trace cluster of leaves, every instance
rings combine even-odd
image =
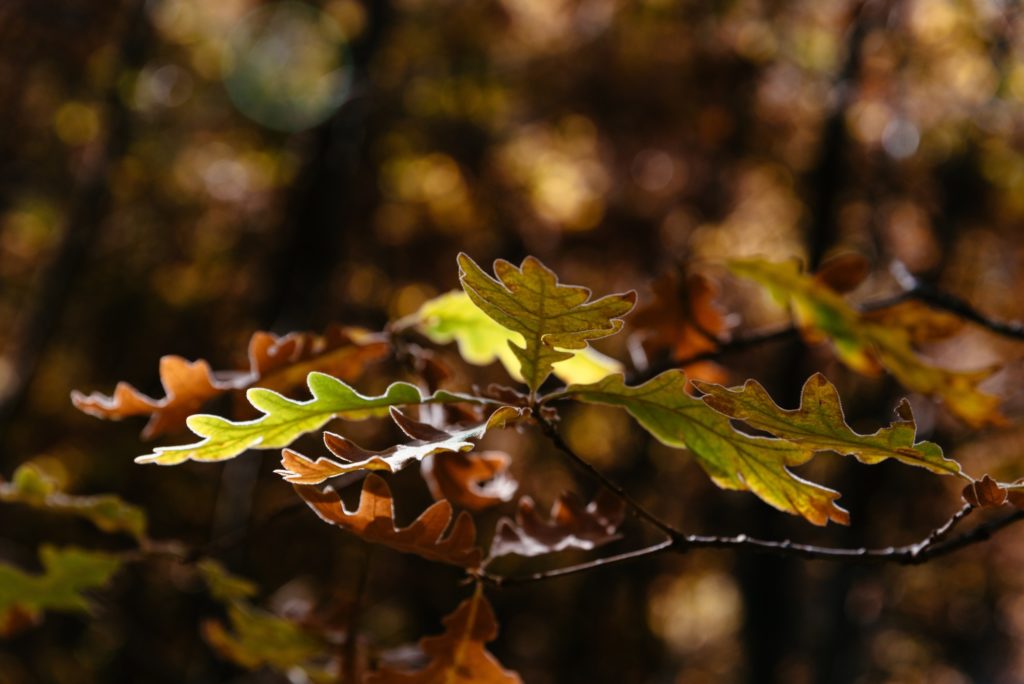
[[[621,489],[604,489],[588,504],[572,493],[563,494],[545,518],[528,495],[520,498],[515,516],[500,518],[492,534],[482,534],[473,514],[511,501],[518,487],[510,472],[511,456],[479,446],[488,432],[536,425],[555,436],[559,402],[574,401],[621,407],[664,446],[688,451],[718,487],[750,492],[773,507],[816,524],[849,523],[849,514],[835,502],[841,494],[791,471],[822,453],[836,453],[869,465],[890,460],[965,481],[965,499],[978,506],[1017,502],[1020,485],[973,479],[934,442],[920,441],[908,401],[899,403],[894,421],[867,435],[847,425],[837,388],[819,372],[805,382],[797,409],[784,409],[753,379],[734,389],[688,375],[681,367],[627,383],[622,364],[591,349],[588,342],[619,333],[637,298],[634,292],[594,298],[586,288],[561,284],[553,272],[530,256],[519,267],[499,259],[491,276],[466,255],[458,256],[462,291],[442,295],[380,334],[336,328],[321,336],[294,334],[279,339],[259,332],[250,343],[250,369],[232,374],[212,373],[207,362],[164,357],[160,370],[167,396],[156,401],[121,383],[112,397],[73,395],[79,408],[106,418],[149,414],[145,438],[185,425],[201,439],[190,444],[157,447],[136,461],[163,465],[232,459],[252,449],[282,449],[280,475],[320,519],[368,542],[462,568],[477,583],[473,594],[446,619],[444,634],[421,641],[426,667],[404,671],[386,666],[364,672],[370,682],[515,682],[519,677],[503,670],[484,648],[498,627],[482,586],[508,579],[490,572],[494,560],[511,555],[535,557],[571,549],[593,550],[618,538],[627,509],[637,507]],[[829,266],[816,276],[801,273],[796,264],[741,261],[727,265],[734,274],[753,279],[793,310],[794,320],[809,341],[830,340],[842,362],[859,373],[888,371],[908,389],[942,399],[953,414],[974,426],[1001,422],[997,399],[978,390],[978,383],[992,372],[957,373],[929,364],[913,345],[948,328],[938,313],[878,311],[867,314],[848,304],[841,294],[859,279],[855,262]],[[301,668],[312,681],[329,681],[342,667],[329,656],[330,635],[264,611],[249,602],[256,589],[209,563],[199,567],[213,594],[226,606],[230,627],[215,621],[204,625],[205,637],[222,655],[244,667]],[[370,363],[387,357],[417,334],[439,345],[455,342],[464,360],[477,366],[499,361],[526,392],[503,386],[466,394],[396,381],[378,395],[363,395],[349,384]],[[716,286],[703,276],[688,278],[689,291],[680,291],[680,278],[655,284],[661,318],[644,309],[636,340],[647,353],[667,352],[677,362],[717,349],[727,321],[714,303]],[[130,533],[145,547],[145,522],[138,510],[106,497],[78,498],[62,494],[36,470],[26,466],[0,492],[1,499],[85,516],[105,531]],[[60,568],[82,559],[47,550],[43,578],[18,580],[44,594],[2,604],[11,623],[46,608],[82,607],[80,590],[102,584],[117,565],[100,565],[68,584]],[[403,527],[395,521],[396,502],[385,476],[416,464],[436,502]],[[331,423],[389,417],[410,441],[371,451],[324,427]],[[257,417],[239,420],[193,412],[216,394],[241,389]],[[299,436],[320,432],[329,455],[310,457],[290,448]],[[358,504],[350,509],[327,481],[350,482],[362,478]],[[287,396],[302,376],[312,398]]]

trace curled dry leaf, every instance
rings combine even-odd
[[[982,479],[971,483],[964,487],[962,494],[964,500],[975,506],[982,507],[999,507],[1008,501],[1008,492],[1006,487],[1002,485],[986,474]]]
[[[447,501],[438,501],[428,508],[406,528],[396,528],[394,517],[394,501],[389,487],[383,479],[371,473],[364,481],[358,506],[355,511],[347,511],[337,492],[329,487],[322,490],[308,486],[297,486],[296,490],[311,509],[323,520],[355,534],[368,542],[381,544],[400,551],[417,554],[427,559],[469,568],[478,568],[482,560],[482,551],[476,544],[476,527],[471,516],[464,511],[459,513],[452,524],[452,505]],[[452,529],[445,535],[450,525]]]
[[[420,640],[420,648],[431,659],[424,669],[417,671],[402,671],[386,668],[370,675],[366,681],[370,684],[522,684],[522,680],[516,673],[505,670],[501,665],[485,648],[486,643],[495,639],[498,633],[498,626],[493,610],[484,596],[478,584],[474,595],[461,603],[455,611],[443,620],[445,631],[440,635]]]
[[[433,454],[422,462],[421,473],[436,501],[446,499],[458,506],[474,512],[482,511],[509,500],[514,496],[518,484],[508,471],[511,459],[508,454],[497,451],[486,451],[478,453],[454,452]]]
[[[537,512],[535,502],[528,496],[520,499],[515,520],[504,518],[499,521],[489,555],[491,559],[511,554],[530,557],[571,549],[591,550],[618,538],[617,531],[624,518],[625,508],[624,502],[608,490],[603,490],[586,506],[579,497],[572,493],[564,493],[557,499],[550,512],[550,520],[546,520]]]
[[[72,402],[79,409],[95,417],[117,420],[131,416],[144,415],[151,416],[141,436],[146,439],[181,430],[188,416],[197,413],[206,402],[224,393],[256,386],[282,392],[301,386],[310,372],[320,371],[350,382],[359,377],[367,365],[383,358],[390,353],[390,345],[381,337],[355,329],[331,325],[323,335],[308,333],[291,333],[282,337],[266,332],[256,332],[249,341],[249,369],[241,371],[213,371],[206,360],[189,361],[179,356],[167,355],[160,360],[159,373],[165,396],[156,400],[125,382],[118,383],[112,396],[95,393],[87,395],[77,391],[71,393]]]
[[[651,286],[655,299],[649,304],[639,309],[632,318],[631,323],[635,330],[634,339],[638,340],[648,357],[667,351],[673,360],[680,361],[717,349],[719,337],[727,333],[726,317],[716,303],[719,292],[715,283],[702,274],[690,274],[682,284],[681,277],[674,272],[669,272],[656,279]]]
[[[290,449],[284,449],[282,456],[283,469],[276,471],[286,480],[295,484],[311,485],[321,483],[330,478],[349,472],[361,470],[376,470],[394,472],[434,454],[445,452],[459,452],[474,449],[475,441],[483,437],[489,429],[504,427],[507,422],[519,419],[527,410],[504,406],[494,411],[486,421],[477,425],[452,432],[448,432],[411,419],[393,407],[390,411],[391,417],[404,433],[418,441],[412,444],[401,444],[382,451],[367,451],[339,434],[324,432],[324,444],[342,462],[324,457],[313,460]]]
[[[830,257],[823,261],[814,276],[815,280],[838,293],[843,294],[853,291],[865,280],[870,273],[870,263],[862,254],[855,252],[841,252]]]

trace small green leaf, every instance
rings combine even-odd
[[[212,559],[203,559],[197,565],[197,569],[205,582],[210,593],[214,599],[223,603],[234,601],[241,601],[255,596],[258,592],[256,584],[247,579],[234,575],[218,562]]]
[[[309,663],[326,653],[328,646],[322,638],[303,629],[295,622],[241,602],[235,602],[228,605],[228,614],[231,627],[231,632],[220,621],[210,620],[203,623],[203,635],[208,643],[223,657],[244,668],[254,670],[264,666],[283,674],[297,667],[316,681],[330,681],[325,678],[326,673]]]
[[[718,385],[696,381],[694,385],[704,393],[703,401],[717,411],[757,429],[818,451],[832,451],[844,455],[852,455],[862,463],[876,464],[889,458],[942,475],[958,475],[970,480],[961,470],[959,463],[944,457],[941,447],[930,441],[916,442],[916,427],[909,403],[903,400],[897,410],[900,419],[870,435],[857,434],[847,425],[837,390],[822,374],[816,373],[807,380],[802,390],[800,406],[797,410],[784,410],[776,404],[764,388],[754,380],[749,380],[740,388],[729,389]]]
[[[667,446],[689,449],[717,486],[727,489],[750,491],[779,510],[798,515],[817,525],[824,525],[830,520],[844,524],[849,523],[849,513],[834,503],[839,493],[797,477],[786,467],[803,464],[813,456],[815,450],[785,440],[747,435],[734,429],[727,418],[686,392],[686,375],[680,370],[670,370],[637,387],[626,386],[621,375],[611,376],[593,384],[571,386],[558,396],[569,396],[586,402],[622,406],[655,437]]]
[[[513,350],[513,345],[522,348],[525,344],[523,335],[499,324],[476,305],[465,292],[452,291],[424,303],[417,313],[402,321],[399,325],[411,325],[438,345],[456,342],[462,358],[469,363],[482,366],[498,360],[515,380],[524,381],[520,372],[520,363]],[[606,376],[623,370],[622,363],[589,347],[568,352],[572,357],[553,364],[553,373],[566,383],[583,383],[594,382]]]
[[[362,420],[370,417],[384,415],[391,406],[474,401],[471,397],[441,392],[425,398],[415,386],[402,382],[392,383],[381,396],[374,397],[364,396],[342,381],[322,373],[314,372],[309,374],[307,382],[313,398],[306,401],[292,400],[271,390],[256,388],[248,390],[247,396],[251,404],[265,415],[253,420],[237,422],[213,415],[201,414],[190,416],[187,422],[189,428],[204,440],[186,445],[154,448],[153,453],[136,458],[136,462],[175,465],[189,460],[204,461],[220,461],[233,458],[249,449],[273,449],[286,447],[303,434],[321,429],[331,419],[338,417],[348,420]]]
[[[62,549],[44,545],[39,551],[44,571],[40,574],[30,574],[8,565],[0,565],[0,634],[15,623],[25,624],[37,621],[44,610],[71,611],[89,611],[90,604],[82,592],[104,586],[120,566],[121,560],[113,555],[70,547]]]
[[[146,535],[146,514],[141,508],[127,503],[115,495],[73,496],[59,491],[58,483],[36,465],[29,463],[20,466],[15,472],[10,483],[0,481],[0,501],[27,505],[34,508],[75,515],[86,518],[102,531],[110,533],[125,532],[140,540]]]
[[[553,370],[553,364],[571,359],[571,350],[587,349],[587,341],[616,334],[624,326],[621,318],[632,310],[636,301],[635,292],[611,295],[590,302],[591,292],[587,288],[559,284],[555,274],[534,257],[526,257],[519,268],[504,260],[495,260],[494,269],[497,279],[487,275],[466,253],[458,256],[462,286],[471,300],[490,317],[502,326],[523,336],[522,346],[509,341],[509,346],[519,363],[522,377],[531,391],[536,391]]]

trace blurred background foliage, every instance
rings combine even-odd
[[[364,592],[363,639],[383,649],[432,633],[465,593],[455,572],[385,550],[374,550],[319,523],[272,472],[277,459],[253,454],[224,465],[137,466],[139,422],[101,423],[73,411],[69,389],[110,389],[120,378],[157,391],[157,358],[167,352],[239,368],[252,330],[319,330],[332,321],[378,328],[456,285],[455,253],[464,249],[480,261],[537,255],[569,281],[604,293],[636,287],[648,302],[652,278],[678,267],[701,268],[731,256],[799,257],[813,267],[835,249],[859,250],[877,266],[861,298],[892,288],[885,266],[893,260],[998,318],[1024,318],[1024,108],[1024,20],[1015,0],[774,1],[592,0],[327,0],[321,3],[177,0],[6,0],[0,8],[0,383],[0,478],[27,460],[43,463],[78,493],[114,492],[148,509],[153,537],[183,539],[256,582],[269,603],[298,616],[342,612]],[[1024,682],[1024,529],[1010,529],[992,542],[918,568],[842,565],[697,551],[492,594],[503,631],[492,650],[528,682]],[[808,469],[842,490],[855,525],[818,531],[743,494],[717,491],[688,457],[656,445],[618,411],[582,405],[564,416],[569,443],[670,520],[694,533],[739,533],[847,545],[903,543],[917,539],[957,507],[956,485],[888,463],[870,469],[825,458]],[[201,620],[223,612],[174,561],[153,559],[127,566],[96,600],[94,619],[58,614],[0,644],[0,682],[271,682],[276,675],[241,670],[219,658],[200,637]],[[755,376],[789,407],[809,373],[821,369],[840,387],[853,426],[875,430],[904,392],[891,380],[856,378],[825,353],[787,338],[722,358],[729,383]],[[912,397],[924,433],[974,471],[1020,477],[1024,433],[1018,426],[971,434],[928,400]],[[115,549],[122,543],[63,518],[5,505],[0,510],[0,558],[33,569],[41,542]],[[927,351],[952,368],[1007,364],[986,387],[1005,396],[1010,417],[1021,415],[1019,347],[974,328]],[[534,435],[501,434],[487,444],[511,450],[521,487],[547,507],[562,487],[590,490]],[[740,333],[781,323],[786,316],[752,286],[723,278],[720,300]],[[406,521],[430,500],[414,472],[392,477]],[[387,424],[371,422],[349,430],[360,443],[388,445]],[[362,390],[379,388],[401,371],[385,363],[361,381]],[[597,346],[628,363],[624,338]],[[502,377],[491,369],[459,377],[464,384]]]

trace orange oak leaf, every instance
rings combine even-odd
[[[371,472],[364,481],[357,509],[353,512],[346,509],[337,492],[329,487],[323,489],[307,486],[296,486],[296,490],[311,509],[324,521],[342,528],[369,542],[381,544],[400,551],[417,554],[427,559],[469,568],[478,568],[482,560],[482,551],[476,544],[476,527],[471,516],[464,511],[459,513],[452,524],[453,506],[447,501],[438,501],[429,507],[407,527],[399,528],[395,525],[393,496],[385,480]],[[450,525],[452,529],[445,535]]]
[[[633,317],[634,334],[649,357],[662,352],[668,352],[673,360],[684,360],[703,353],[714,351],[717,347],[716,338],[725,333],[727,329],[726,318],[715,301],[719,293],[715,283],[702,274],[690,274],[683,285],[681,277],[674,272],[669,272],[656,279],[651,286],[654,296],[653,302],[637,311]]]
[[[187,416],[198,412],[206,402],[229,391],[257,387],[286,392],[303,385],[309,372],[320,371],[346,381],[358,379],[366,366],[387,356],[391,347],[382,337],[356,329],[330,326],[322,336],[311,333],[290,333],[282,337],[262,331],[254,333],[248,345],[248,370],[213,371],[206,360],[189,361],[179,356],[168,355],[161,358],[158,371],[165,395],[159,399],[148,396],[126,382],[118,383],[112,396],[95,393],[87,395],[77,391],[71,393],[72,402],[79,410],[99,418],[117,420],[132,416],[146,415],[151,416],[141,435],[146,440],[183,429]]]
[[[458,506],[474,512],[482,511],[509,500],[513,497],[518,485],[508,471],[511,459],[507,453],[496,451],[486,451],[478,453],[450,452],[433,454],[422,462],[421,473],[436,501],[446,499]]]
[[[474,595],[460,604],[455,611],[443,620],[445,630],[441,635],[423,638],[420,642],[421,650],[431,659],[426,667],[418,671],[402,671],[386,668],[370,675],[366,684],[522,684],[522,680],[516,673],[505,670],[501,665],[485,648],[486,643],[495,639],[498,633],[498,626],[493,610],[484,596],[481,586],[477,585]]]
[[[590,550],[619,538],[617,532],[624,518],[625,508],[623,501],[609,491],[603,490],[587,505],[575,494],[564,492],[555,503],[550,513],[550,521],[544,520],[537,511],[534,501],[528,496],[520,499],[515,521],[505,517],[499,521],[490,550],[489,559],[511,554],[529,557],[571,549]]]

